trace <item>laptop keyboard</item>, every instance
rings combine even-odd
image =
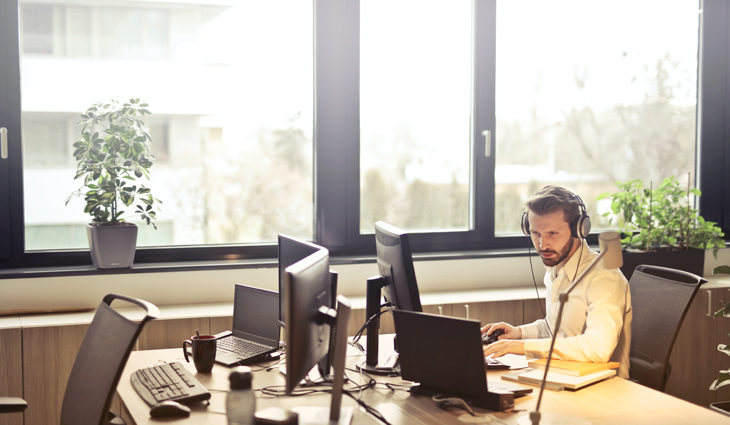
[[[232,337],[218,339],[216,347],[233,352],[244,357],[249,357],[257,355],[269,350],[270,350],[270,347],[241,339]]]

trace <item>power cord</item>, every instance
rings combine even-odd
[[[385,313],[394,309],[390,303],[385,303],[380,306],[380,311],[367,319],[360,329],[355,333],[352,340],[349,344],[357,348],[364,353],[365,349],[359,342],[360,338],[367,327],[375,320]]]
[[[469,405],[462,399],[457,397],[450,397],[438,394],[431,397],[433,401],[437,403],[438,406],[442,408],[455,407],[460,408],[465,410],[472,416],[476,416],[476,415]]]
[[[264,396],[272,398],[276,397],[289,396],[297,397],[323,393],[328,394],[332,393],[331,383],[323,382],[318,382],[304,388],[300,388],[296,389],[287,395],[283,385],[278,385],[270,386],[254,390],[259,392]],[[387,425],[392,425],[378,410],[364,401],[354,393],[361,395],[362,391],[368,389],[373,388],[379,383],[369,376],[366,383],[360,385],[354,384],[348,388],[343,388],[343,393],[350,397],[377,419]],[[346,382],[351,383],[355,382],[345,375]]]
[[[371,376],[361,370],[355,372],[359,374],[362,380],[367,383],[348,389],[343,389],[343,392],[353,399],[369,413],[377,419],[387,425],[392,425],[377,409],[370,405],[362,399],[363,390],[374,388],[378,385],[378,382]],[[353,381],[345,374],[347,380],[351,382]],[[357,397],[355,394],[357,391]]]

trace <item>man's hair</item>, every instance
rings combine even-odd
[[[559,210],[563,210],[565,220],[570,224],[575,223],[580,215],[580,208],[579,206],[582,202],[578,196],[564,188],[552,185],[547,185],[536,192],[526,203],[527,209],[538,215],[550,214]]]

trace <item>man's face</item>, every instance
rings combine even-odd
[[[571,235],[570,227],[564,216],[564,211],[561,209],[554,212],[543,215],[538,215],[529,210],[528,217],[532,242],[541,257],[544,264],[549,267],[555,266],[567,259],[574,250],[574,239]]]

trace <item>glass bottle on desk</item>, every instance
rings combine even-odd
[[[240,366],[233,369],[229,374],[230,390],[226,398],[226,409],[228,425],[253,425],[254,419],[256,400],[252,388],[252,373],[250,368],[246,366]]]

